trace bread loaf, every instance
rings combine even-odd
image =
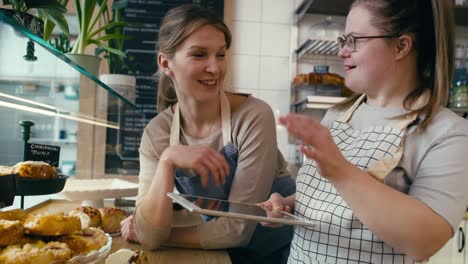
[[[54,168],[48,164],[44,162],[34,161],[27,161],[21,162],[16,164],[12,169],[12,173],[15,173],[24,178],[43,179],[51,179],[59,177],[57,173]]]
[[[89,206],[81,206],[69,212],[70,217],[71,216],[75,216],[79,217],[81,221],[82,229],[90,227],[99,227],[101,224],[101,214],[99,210],[93,207]]]
[[[101,228],[107,233],[115,233],[120,232],[121,227],[120,223],[124,218],[125,220],[126,215],[124,211],[118,208],[99,208],[101,215],[102,220],[101,224]]]

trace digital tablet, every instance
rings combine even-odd
[[[190,212],[206,215],[220,217],[227,217],[245,219],[260,222],[266,222],[279,224],[296,225],[312,227],[316,224],[312,222],[297,216],[286,212],[281,211],[277,212],[283,216],[279,218],[268,217],[266,211],[261,207],[257,205],[220,200],[197,196],[194,196],[169,192],[166,194],[175,202],[179,204]]]

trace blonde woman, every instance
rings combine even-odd
[[[182,193],[248,203],[256,203],[266,200],[271,193],[279,191],[287,196],[295,192],[295,183],[287,173],[286,164],[277,147],[275,122],[270,106],[252,96],[223,92],[223,85],[226,68],[225,55],[231,44],[231,33],[222,21],[205,9],[189,5],[175,8],[169,11],[163,20],[159,33],[158,63],[159,67],[158,98],[158,114],[145,128],[140,147],[140,160],[139,191],[135,216],[123,221],[122,233],[124,238],[138,241],[150,249],[158,249],[162,244],[173,246],[210,249],[225,248],[247,248],[232,254],[234,262],[252,261],[275,253],[275,262],[281,262],[281,256],[277,254],[285,251],[286,260],[293,229],[289,226],[279,230],[264,228],[254,222],[236,219],[222,218],[211,219],[195,227],[171,228],[173,204],[166,194],[176,188]]]

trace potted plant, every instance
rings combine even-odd
[[[112,88],[130,102],[135,103],[136,78],[135,77],[136,69],[134,63],[134,58],[131,56],[126,56],[123,52],[123,41],[130,39],[133,37],[124,35],[124,26],[129,24],[122,20],[122,13],[128,3],[123,2],[114,2],[112,9],[112,17],[110,20],[108,15],[107,20],[111,24],[115,24],[120,25],[106,29],[106,34],[110,36],[119,36],[118,38],[108,39],[108,47],[114,50],[122,51],[122,53],[108,52],[110,51],[101,47],[96,49],[96,55],[100,55],[101,53],[105,53],[104,58],[107,59],[109,68],[109,74],[100,75],[100,80],[102,81]]]
[[[107,12],[107,0],[74,0],[79,27],[79,34],[72,50],[68,55],[70,59],[82,66],[90,72],[97,75],[99,68],[100,58],[93,55],[85,55],[85,48],[93,44],[103,49],[110,53],[116,54],[122,56],[126,55],[120,50],[109,47],[107,43],[109,40],[122,38],[122,36],[118,34],[109,34],[105,31],[114,27],[119,27],[126,24],[122,22],[113,22],[104,20]],[[100,21],[104,22],[104,26],[97,26]]]

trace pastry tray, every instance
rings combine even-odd
[[[95,200],[107,198],[119,198],[123,197],[136,196],[138,193],[138,184],[123,180],[114,178],[112,179],[71,179],[67,181],[63,190],[63,191],[58,194],[66,199],[71,200]]]

